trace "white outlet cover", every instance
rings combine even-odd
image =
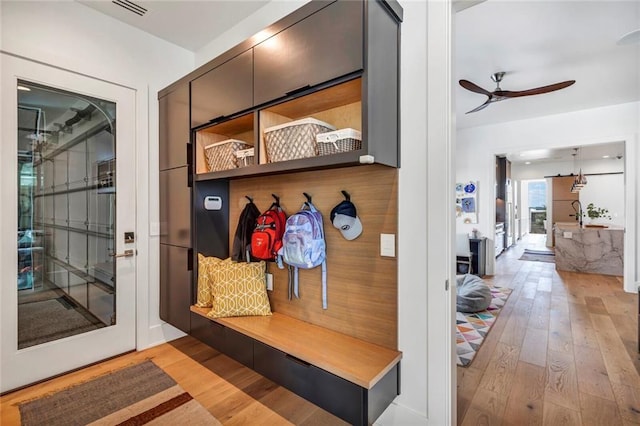
[[[380,255],[387,257],[395,257],[395,234],[380,234]]]

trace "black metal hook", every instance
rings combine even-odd
[[[245,195],[245,198],[251,203],[253,203],[253,198],[247,195]]]
[[[271,194],[271,195],[275,200],[275,202],[273,204],[278,207],[280,207],[280,197],[274,194]]]
[[[312,198],[308,193],[304,192],[303,193],[303,194],[306,198],[308,203],[311,203],[312,202]]]
[[[341,191],[341,192],[347,201],[350,201],[350,194],[344,190]]]

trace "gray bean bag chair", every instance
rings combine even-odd
[[[457,300],[456,304],[458,312],[472,313],[482,311],[487,309],[491,303],[492,297],[490,289],[486,283],[479,277],[470,274],[456,276],[457,286]]]

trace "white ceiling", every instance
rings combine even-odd
[[[143,7],[147,11],[141,16],[108,0],[75,0],[87,6],[105,14],[186,49],[195,52],[251,14],[269,2],[269,0],[206,0],[192,1],[188,0],[174,1],[119,0],[120,3],[128,6],[132,9],[141,10],[135,6]]]
[[[488,0],[457,13],[455,25],[455,90],[458,128],[464,128],[542,116],[640,100],[640,44],[616,45],[617,40],[625,34],[640,27],[640,1],[522,1]],[[476,113],[464,114],[487,100],[486,96],[468,91],[457,85],[460,79],[469,80],[490,91],[496,88],[490,77],[493,72],[507,71],[501,85],[502,90],[523,90],[547,85],[567,80],[577,80],[574,85],[556,92],[507,100],[495,103]]]

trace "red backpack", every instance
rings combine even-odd
[[[278,197],[272,194],[276,200],[267,211],[258,216],[254,230],[251,237],[251,257],[254,258],[267,261],[276,261],[281,266],[281,261],[278,252],[282,246],[282,237],[284,233],[286,222],[286,215],[280,206]]]

